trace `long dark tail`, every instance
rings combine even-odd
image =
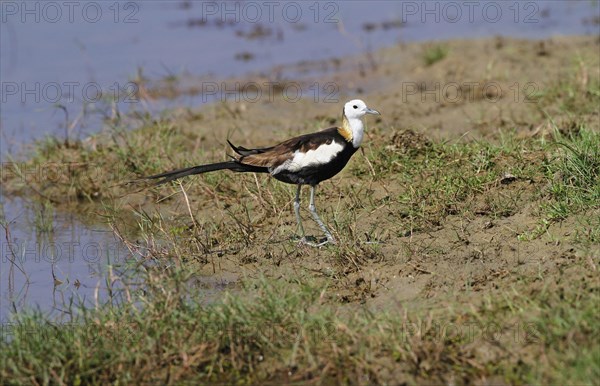
[[[237,172],[268,172],[268,168],[248,165],[235,161],[227,161],[216,163],[196,166],[179,169],[159,174],[143,177],[143,179],[160,179],[153,185],[160,185],[186,176],[221,170],[231,170]]]

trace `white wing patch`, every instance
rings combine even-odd
[[[274,175],[283,171],[288,171],[295,172],[300,170],[305,167],[321,165],[328,163],[344,149],[344,145],[338,143],[334,141],[332,143],[320,145],[317,149],[311,150],[305,153],[295,151],[293,159],[288,160],[271,171],[271,174]]]

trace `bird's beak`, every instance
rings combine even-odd
[[[380,113],[376,110],[368,108],[366,109],[366,113],[376,115],[380,115]]]

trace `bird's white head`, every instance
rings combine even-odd
[[[341,133],[350,141],[352,141],[354,147],[358,148],[362,142],[364,134],[364,125],[361,118],[367,114],[381,115],[377,110],[368,108],[365,102],[359,99],[348,101],[344,106],[344,113],[342,129],[345,133]]]
[[[378,111],[368,108],[365,102],[359,99],[355,99],[350,101],[345,104],[344,109],[344,115],[349,119],[359,119],[367,114],[373,114],[377,115],[381,114]]]

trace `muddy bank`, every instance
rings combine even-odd
[[[13,194],[31,192],[64,210],[84,209],[98,211],[132,248],[146,248],[149,258],[177,262],[236,290],[235,282],[263,278],[291,283],[312,282],[323,287],[318,303],[336,308],[336,315],[349,316],[358,310],[375,314],[393,312],[423,320],[444,320],[447,310],[468,310],[484,324],[497,320],[507,325],[525,318],[497,299],[519,299],[520,305],[547,293],[598,295],[598,208],[600,65],[598,37],[564,37],[533,41],[500,38],[396,45],[365,56],[297,64],[307,72],[302,78],[281,80],[307,90],[316,82],[333,84],[335,93],[321,92],[314,97],[292,101],[284,88],[252,103],[246,94],[195,110],[183,109],[166,112],[163,117],[142,119],[142,126],[131,131],[125,117],[115,121],[100,134],[74,144],[49,142],[39,147],[30,165],[60,164],[73,166],[52,181],[23,179],[15,170],[3,175],[3,188]],[[180,167],[226,159],[226,139],[244,147],[261,146],[338,123],[343,102],[357,96],[382,113],[381,119],[368,120],[364,151],[357,153],[343,172],[318,186],[318,207],[340,243],[326,248],[299,247],[294,241],[295,221],[292,206],[294,189],[262,175],[217,173],[187,179],[178,184],[142,190],[123,181]],[[485,340],[459,347],[456,362],[469,368],[463,379],[482,382],[490,375],[507,375],[488,367],[499,360],[518,369],[522,362],[532,366],[536,357],[550,348],[549,364],[558,357],[560,349],[546,345],[551,339],[537,330],[539,340],[503,341]],[[452,363],[452,358],[436,359],[437,349],[422,349],[410,370],[395,370],[385,352],[372,365],[390,372],[379,380],[393,379],[424,380],[453,380],[450,368],[437,368],[435,377],[426,373],[436,362]],[[226,83],[263,83],[271,80],[258,73]],[[303,209],[307,233],[320,233]],[[586,338],[565,335],[559,342],[580,343]],[[546,315],[547,309],[531,306],[531,317]],[[573,324],[568,329],[576,332],[580,326]],[[565,305],[552,297],[555,306]]]
[[[345,100],[359,96],[382,112],[382,117],[369,121],[364,153],[358,153],[343,173],[319,187],[319,202],[331,222],[337,216],[355,215],[348,241],[356,245],[358,255],[375,254],[386,262],[382,265],[375,263],[373,277],[363,277],[364,269],[358,269],[361,282],[393,282],[392,290],[382,285],[369,289],[372,297],[387,296],[420,299],[426,289],[430,295],[460,288],[467,278],[488,286],[489,278],[502,278],[502,264],[511,266],[510,259],[520,259],[523,254],[536,259],[555,253],[556,248],[540,240],[516,250],[505,242],[535,228],[543,181],[522,177],[510,185],[491,180],[481,193],[460,198],[471,202],[426,222],[427,232],[416,232],[404,223],[402,203],[395,201],[412,188],[388,170],[404,171],[403,166],[385,164],[393,161],[376,158],[382,149],[395,156],[422,155],[433,143],[470,143],[477,140],[497,143],[507,136],[517,140],[538,139],[551,135],[551,121],[567,132],[583,124],[591,131],[598,131],[597,95],[599,38],[595,37],[565,37],[534,41],[500,38],[403,44],[363,56],[297,64],[295,70],[304,69],[306,77],[276,82],[284,86],[251,103],[247,92],[197,110],[171,111],[158,121],[143,121],[142,127],[126,134],[108,128],[101,134],[73,144],[48,143],[39,149],[35,162],[41,165],[66,165],[49,180],[27,177],[4,167],[5,190],[16,193],[26,191],[65,209],[95,207],[97,203],[117,208],[121,231],[136,234],[136,210],[150,210],[184,221],[189,217],[186,198],[177,188],[161,188],[132,193],[137,187],[121,183],[143,175],[196,163],[219,161],[227,156],[226,138],[243,146],[264,145],[339,122],[339,109]],[[307,257],[311,269],[326,269],[329,264],[320,257],[331,252],[300,249],[286,241],[293,232],[290,188],[262,176],[223,174],[184,180],[188,202],[200,227],[215,223],[224,228],[233,221],[225,214],[231,206],[249,205],[248,230],[253,236],[242,245],[233,246],[234,259],[221,258],[228,255],[228,247],[211,252],[210,239],[203,244],[208,257],[216,253],[232,271],[266,272],[281,269],[281,260],[295,273],[297,263],[289,255]],[[518,164],[542,162],[548,155],[542,151],[530,151],[520,155],[494,158],[498,173],[506,173]],[[402,250],[424,244],[445,251],[443,261],[408,263],[412,257]],[[288,83],[306,90],[316,82],[332,84],[332,90],[315,89],[314,98],[290,100]],[[256,73],[247,78],[224,81],[228,85],[268,83],[269,79]],[[382,242],[373,253],[361,237],[377,228]],[[505,214],[498,217],[490,207],[505,196],[513,200]],[[363,210],[365,197],[377,201],[369,211]],[[468,262],[477,256],[488,256],[475,268]],[[456,227],[470,235],[466,239],[456,236]],[[280,262],[276,268],[269,267],[272,255]],[[557,231],[570,229],[556,223]],[[537,257],[523,250],[536,250]],[[468,206],[471,216],[463,216]],[[310,77],[313,69],[320,75]],[[440,208],[430,208],[429,215]]]

